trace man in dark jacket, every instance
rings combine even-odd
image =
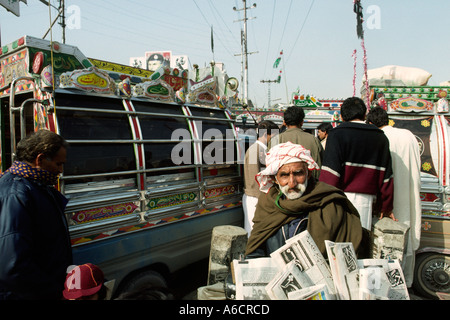
[[[367,109],[364,101],[356,97],[350,97],[345,100],[341,107],[341,116],[344,122],[330,131],[327,140],[327,146],[325,151],[319,180],[334,186],[344,191],[349,199],[358,210],[363,228],[371,230],[373,209],[374,204],[381,209],[381,217],[387,217],[392,218],[394,185],[392,164],[388,140],[384,132],[373,125],[365,123]]]
[[[17,159],[7,171],[0,177],[0,300],[21,299],[61,299],[63,290],[67,267],[72,264],[72,255],[67,223],[64,214],[64,210],[68,200],[54,188],[66,160],[67,142],[60,136],[47,130],[40,130],[20,141],[17,146]]]

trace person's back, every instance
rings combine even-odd
[[[56,133],[38,132],[33,135],[36,141],[26,138],[19,143],[17,154],[18,161],[14,162],[10,169],[1,176],[0,184],[0,300],[9,299],[61,299],[67,267],[72,263],[71,245],[64,213],[64,209],[68,200],[52,186],[57,180],[60,163],[65,161],[65,141],[61,138],[55,145],[57,150],[64,148],[64,153],[42,149],[31,150],[37,144],[45,144],[53,146],[51,138],[47,140],[48,136],[55,137]]]
[[[318,138],[311,134],[302,130],[301,128],[305,115],[303,110],[301,107],[291,106],[286,109],[284,113],[284,122],[287,128],[286,131],[283,132],[269,141],[268,150],[274,146],[281,143],[290,142],[294,144],[302,145],[306,149],[310,150],[312,157],[320,168],[322,164],[323,148]],[[319,172],[314,172],[314,177],[318,179]]]
[[[389,126],[389,117],[386,111],[381,107],[375,107],[368,113],[367,121],[382,129],[389,141],[389,145],[391,153],[394,178],[394,211],[395,219],[409,227],[408,237],[406,243],[406,249],[404,253],[402,264],[404,276],[408,287],[412,285],[414,273],[415,257],[415,251],[419,248],[420,242],[421,209],[420,190],[420,169],[421,163],[419,145],[417,140],[413,133],[407,129],[400,128]]]
[[[383,132],[375,126],[364,123],[366,110],[364,102],[358,98],[350,98],[345,100],[341,108],[341,115],[344,122],[329,132],[327,140],[327,147],[325,151],[319,180],[330,184],[343,190],[358,209],[361,216],[363,227],[370,230],[372,218],[372,202],[371,198],[377,197],[377,203],[381,203],[381,211],[385,214],[391,214],[393,207],[393,185],[391,156],[389,150],[389,142]],[[355,203],[360,200],[351,197],[355,195],[367,195],[368,202]]]
[[[324,155],[324,160],[320,180],[335,186],[347,192],[358,192],[372,194],[377,194],[379,183],[384,177],[384,171],[373,170],[380,163],[387,162],[387,156],[385,152],[386,143],[382,132],[375,127],[364,124],[354,123],[343,123],[330,133],[328,137],[327,148]],[[338,169],[342,165],[344,170]],[[343,172],[339,175],[335,172]],[[372,183],[365,183],[370,180]]]

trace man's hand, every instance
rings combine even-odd
[[[388,214],[381,212],[380,218],[379,219],[385,218],[389,218],[395,221],[398,221],[398,219],[396,219],[393,212],[388,213]]]

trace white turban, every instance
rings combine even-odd
[[[273,178],[284,164],[295,162],[306,162],[309,170],[319,170],[319,167],[310,154],[309,150],[300,145],[289,142],[276,145],[270,149],[266,156],[266,168],[256,175],[256,179],[262,192],[267,193],[274,183],[275,182]]]

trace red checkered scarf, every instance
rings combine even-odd
[[[44,184],[49,185],[56,185],[58,181],[58,174],[55,174],[43,169],[35,168],[28,164],[20,161],[15,161],[8,170],[5,171],[2,176],[7,172],[29,179],[38,181]]]
[[[276,145],[270,149],[266,156],[266,168],[256,175],[256,179],[262,192],[267,193],[274,183],[275,181],[273,178],[284,164],[297,161],[306,162],[309,170],[319,170],[319,166],[317,164],[312,158],[309,150],[300,145],[289,142]]]

